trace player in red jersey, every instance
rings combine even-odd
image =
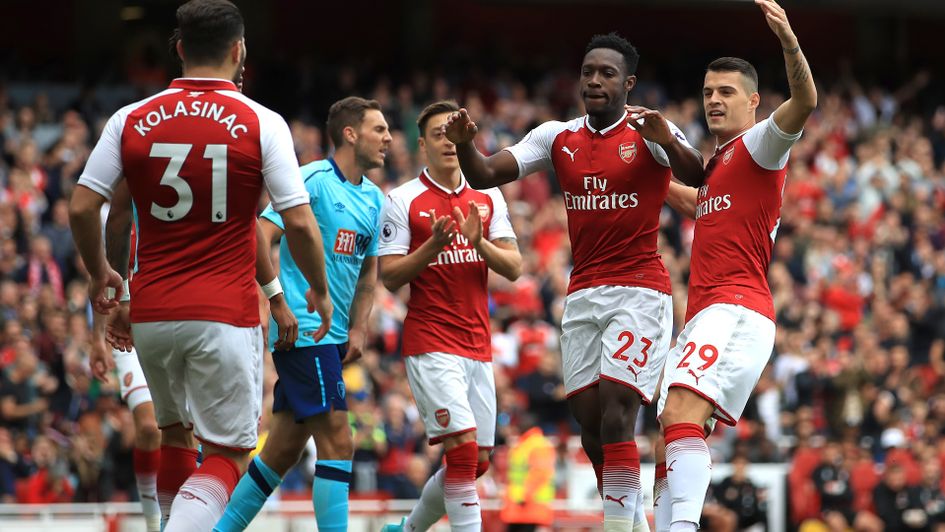
[[[496,424],[496,393],[492,364],[487,285],[488,269],[514,281],[521,273],[521,258],[504,198],[498,189],[475,190],[468,186],[460,170],[454,146],[444,135],[444,123],[459,107],[453,102],[440,101],[425,108],[418,119],[420,149],[426,154],[428,166],[419,177],[391,191],[385,205],[379,248],[381,279],[392,292],[409,283],[410,296],[403,334],[403,349],[409,383],[426,428],[430,444],[444,443],[446,466],[429,479],[413,512],[399,525],[386,525],[385,530],[425,531],[446,513],[453,531],[480,531],[482,522],[475,482],[488,468]]]
[[[767,274],[773,244],[780,221],[780,209],[789,153],[817,102],[816,88],[808,65],[783,9],[771,0],[756,0],[783,49],[791,95],[770,117],[756,123],[755,113],[759,103],[757,72],[746,60],[728,57],[717,59],[708,65],[703,88],[704,108],[710,132],[717,137],[717,152],[707,165],[705,184],[697,190],[674,184],[669,198],[670,204],[696,219],[691,263],[686,324],[666,362],[659,407],[665,445],[665,458],[659,457],[656,496],[657,530],[697,530],[711,473],[711,458],[704,438],[711,418],[733,426],[737,421],[772,352],[775,336],[775,315]]]
[[[670,279],[657,252],[659,215],[672,175],[696,187],[704,176],[701,156],[686,141],[682,132],[655,111],[639,107],[623,108],[636,80],[637,52],[624,38],[612,34],[595,36],[588,44],[581,69],[580,90],[588,116],[565,122],[549,121],[532,130],[519,144],[486,158],[473,145],[476,128],[464,109],[453,115],[446,135],[456,144],[461,166],[471,185],[478,188],[500,185],[539,170],[555,169],[567,209],[574,264],[562,322],[562,348],[565,386],[571,411],[581,426],[583,447],[595,468],[604,501],[605,530],[629,530],[635,521],[644,527],[639,472],[639,456],[634,439],[634,427],[640,405],[651,402],[672,336],[672,310]]]
[[[288,127],[280,116],[242,95],[232,80],[239,78],[246,52],[240,11],[226,0],[192,0],[178,9],[178,53],[183,63],[184,77],[173,81],[167,90],[118,110],[108,121],[73,194],[70,210],[74,238],[90,275],[90,299],[98,312],[107,313],[117,305],[116,299],[106,297],[106,286],[122,293],[122,277],[109,266],[103,251],[99,210],[125,175],[138,216],[137,270],[131,282],[130,316],[134,340],[152,395],[157,420],[162,432],[161,465],[157,476],[158,491],[176,493],[165,531],[210,530],[219,518],[255,444],[261,404],[263,340],[261,336],[256,285],[256,206],[264,186],[286,222],[286,235],[296,259],[313,290],[311,303],[329,324],[331,313],[320,237],[299,172]],[[204,461],[197,471],[193,435],[203,443]]]

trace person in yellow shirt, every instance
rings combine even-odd
[[[523,414],[519,426],[523,431],[509,450],[508,459],[507,484],[503,507],[500,514],[502,521],[508,524],[508,532],[532,532],[539,526],[551,526],[554,517],[551,504],[555,497],[555,451],[554,447],[530,414]]]

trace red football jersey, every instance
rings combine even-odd
[[[492,361],[487,285],[488,268],[484,260],[461,233],[457,233],[452,243],[445,247],[437,256],[410,284],[410,297],[404,326],[402,352],[406,356],[435,352],[444,352],[483,361]],[[386,199],[378,255],[405,255],[413,252],[432,236],[431,210],[435,210],[438,217],[451,213],[456,205],[466,214],[469,201],[476,201],[483,223],[483,238],[493,241],[499,238],[514,238],[506,203],[498,188],[479,191],[467,186],[464,179],[457,190],[448,190],[433,181],[425,170],[420,176],[392,190]]]
[[[698,191],[695,230],[692,251],[686,321],[711,304],[721,303],[740,305],[760,313],[774,321],[774,311],[767,273],[774,241],[780,221],[780,211],[790,148],[800,136],[786,134],[769,118],[757,124],[742,135],[720,147],[707,166],[705,183]]]
[[[255,223],[258,199],[265,184],[277,211],[309,202],[303,185],[288,126],[280,116],[242,95],[232,82],[216,79],[177,79],[163,92],[123,108],[110,118],[78,183],[109,198],[119,180],[126,177],[137,212],[137,270],[131,283],[131,318],[133,322],[205,320],[245,327],[259,325],[257,294],[255,284]]]
[[[558,178],[566,206],[574,266],[571,274],[569,293],[586,288],[609,285],[641,287],[671,293],[670,279],[657,251],[659,215],[668,190],[671,174],[667,155],[659,145],[646,140],[628,125],[626,112],[616,123],[600,131],[593,130],[585,116],[566,122],[547,122],[531,131],[521,142],[507,149],[517,159],[520,177],[539,170],[553,168]],[[678,127],[669,124],[675,136],[688,146],[686,139]]]

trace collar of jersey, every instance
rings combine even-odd
[[[420,176],[420,180],[426,187],[434,192],[446,197],[453,195],[459,196],[459,194],[466,188],[466,182],[464,177],[461,173],[460,180],[460,184],[455,190],[451,190],[439,184],[430,176],[426,167],[425,167]]]
[[[354,187],[360,187],[360,184],[356,185],[347,179],[333,158],[332,156],[327,159],[331,165],[336,175],[340,180],[342,184],[349,184]],[[362,175],[362,184],[366,177]]]
[[[626,121],[627,115],[626,110],[621,117],[621,118],[609,126],[600,130],[596,130],[590,125],[589,120],[589,115],[585,115],[584,120],[584,124],[588,131],[592,133],[598,133],[602,136],[605,136],[613,131],[617,130],[618,125]]]
[[[715,150],[715,154],[719,153],[726,147],[738,139],[746,134],[751,128],[747,128],[736,136],[725,143],[721,145],[717,145]]]
[[[228,90],[237,91],[237,87],[232,81],[216,78],[175,78],[168,87],[172,88],[210,90]]]

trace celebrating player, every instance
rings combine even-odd
[[[471,185],[478,188],[496,186],[540,170],[553,168],[558,178],[567,210],[574,265],[562,320],[564,380],[569,405],[582,430],[582,444],[596,471],[604,502],[605,530],[629,530],[635,521],[645,526],[639,476],[639,456],[633,436],[639,406],[651,402],[672,336],[671,282],[657,251],[659,213],[669,186],[671,170],[679,179],[696,187],[703,181],[702,157],[689,145],[681,131],[658,112],[640,107],[624,107],[636,81],[635,72],[639,58],[635,47],[614,33],[595,36],[588,44],[581,69],[580,88],[587,115],[567,122],[548,121],[531,131],[520,143],[487,158],[478,152],[472,142],[478,128],[463,109],[453,115],[447,128],[447,138],[456,143],[460,164]]]
[[[319,342],[311,334],[323,324],[317,317],[306,314],[306,280],[285,244],[281,244],[279,277],[299,321],[300,337],[294,348],[279,345],[279,339],[271,327],[270,342],[274,348],[273,359],[279,378],[274,391],[273,416],[265,445],[238,484],[224,514],[214,530],[225,532],[244,530],[291,467],[297,463],[309,437],[314,437],[318,454],[313,485],[313,501],[318,530],[327,532],[348,530],[348,489],[352,470],[353,440],[348,421],[342,366],[360,358],[365,341],[377,276],[377,241],[383,194],[364,174],[370,169],[382,167],[392,139],[378,102],[351,96],[333,104],[328,114],[327,129],[335,149],[334,157],[302,166],[302,173],[324,241],[330,293],[336,311],[328,334]],[[274,243],[284,232],[284,220],[269,206],[258,221],[267,243]]]
[[[704,108],[709,130],[717,139],[716,153],[707,166],[705,184],[697,190],[674,184],[669,203],[688,212],[696,221],[690,271],[687,322],[667,360],[659,401],[660,418],[665,442],[665,462],[656,468],[668,481],[668,493],[658,491],[655,496],[671,506],[671,515],[657,507],[657,530],[697,530],[711,473],[711,458],[704,438],[710,417],[733,426],[737,421],[772,352],[775,336],[775,315],[767,275],[773,243],[780,221],[780,209],[789,153],[817,102],[816,89],[809,67],[783,9],[771,0],[756,0],[783,49],[791,95],[769,118],[756,123],[755,113],[759,103],[757,72],[745,60],[726,56],[708,64],[703,87]]]
[[[106,295],[106,286],[115,289],[117,298],[123,293],[121,276],[108,265],[103,251],[99,210],[125,175],[132,198],[138,209],[137,271],[131,282],[132,301],[130,311],[135,344],[153,399],[156,418],[162,432],[161,463],[157,477],[158,491],[176,493],[165,531],[207,531],[217,522],[256,442],[262,383],[261,367],[263,350],[254,277],[257,202],[264,184],[276,209],[281,211],[292,253],[313,290],[312,305],[328,324],[331,313],[320,238],[299,172],[288,127],[281,117],[239,93],[233,80],[239,79],[246,53],[240,10],[226,0],[193,0],[177,9],[178,32],[177,51],[183,63],[184,77],[173,81],[167,90],[123,108],[110,118],[72,197],[70,208],[73,237],[90,275],[90,299],[97,312],[108,313],[119,303]],[[203,445],[204,461],[198,471],[191,430]]]
[[[482,522],[475,480],[488,470],[496,422],[496,391],[492,364],[487,285],[488,269],[514,281],[520,274],[521,258],[503,195],[497,188],[477,192],[467,185],[461,172],[454,143],[447,139],[443,130],[449,116],[459,108],[454,102],[442,101],[427,106],[418,117],[419,145],[429,164],[418,177],[390,191],[386,201],[379,248],[381,279],[391,292],[410,284],[410,298],[402,336],[408,380],[427,431],[430,445],[443,443],[447,462],[424,486],[419,503],[400,525],[385,525],[385,530],[426,531],[446,513],[453,531],[480,531]]]

